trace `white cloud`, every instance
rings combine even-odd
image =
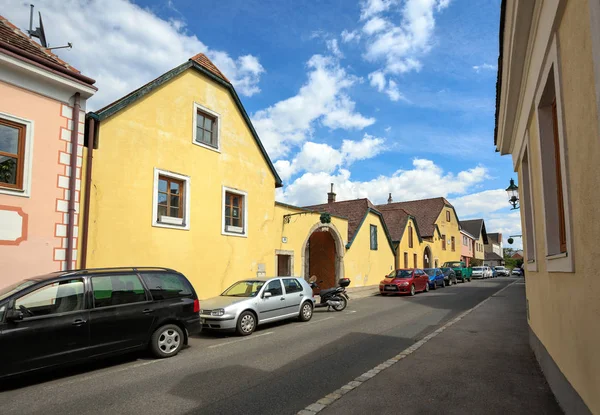
[[[487,232],[491,233],[500,232],[503,237],[504,247],[510,247],[516,249],[522,249],[523,245],[522,237],[515,237],[513,244],[508,244],[508,238],[511,236],[522,235],[520,216],[519,211],[509,211],[507,212],[498,212],[487,215],[483,215],[485,222]]]
[[[471,217],[475,215],[488,214],[508,207],[508,198],[505,190],[501,189],[493,189],[467,195],[452,199],[450,201],[457,210],[460,211],[461,217]]]
[[[484,70],[496,70],[497,68],[497,66],[492,64],[484,63],[481,65],[476,65],[472,67],[474,71],[475,70],[478,73]]]
[[[389,97],[393,101],[397,101],[401,99],[405,99],[403,95],[400,92],[397,83],[391,79],[387,80],[384,73],[381,71],[376,71],[368,75],[369,80],[371,86],[375,87],[379,92],[385,92]]]
[[[364,0],[361,5],[361,20],[367,19],[372,16],[385,11],[389,10],[392,5],[397,3],[397,0]]]
[[[330,39],[325,42],[329,51],[330,51],[332,55],[339,59],[343,58],[343,55],[339,47],[337,39]]]
[[[342,42],[347,43],[360,40],[361,36],[356,30],[353,31],[343,30],[341,34]]]
[[[316,122],[321,121],[323,125],[333,129],[360,130],[376,122],[374,118],[366,117],[355,111],[355,104],[345,92],[361,79],[348,73],[340,66],[338,61],[332,58],[319,55],[314,55],[308,62],[309,73],[307,82],[303,85],[295,96],[278,102],[271,106],[254,114],[252,120],[270,156],[275,159],[286,155],[292,147],[299,146],[311,136]]]
[[[383,72],[379,71],[375,71],[377,72],[370,73],[368,76],[370,83],[370,85],[376,88],[380,92],[381,92],[385,89],[386,83],[386,78]]]
[[[205,53],[232,82],[240,94],[250,96],[259,92],[260,75],[265,71],[256,57],[249,55],[233,58],[226,52],[211,49],[195,36],[187,33],[185,21],[178,19],[164,20],[146,9],[125,0],[82,1],[72,0],[39,0],[36,11],[42,11],[46,31],[52,47],[72,42],[73,50],[56,50],[58,55],[88,76],[97,80],[98,93],[88,102],[88,109],[95,109],[119,98],[185,61],[199,52]],[[25,2],[10,2],[3,4],[2,14],[23,30],[28,27],[29,7]]]
[[[401,94],[397,85],[394,81],[390,79],[388,83],[388,88],[386,91],[386,93],[392,101],[397,101],[404,98],[402,94]]]
[[[386,127],[384,130],[386,133],[389,133],[391,130],[392,129],[391,126]]]
[[[448,7],[451,1],[452,0],[439,0],[436,7],[437,11],[440,11]]]
[[[414,159],[413,168],[408,170],[399,170],[390,176],[380,176],[369,181],[351,181],[351,173],[346,169],[339,169],[335,175],[325,172],[308,172],[302,175],[289,185],[277,191],[277,199],[301,206],[324,202],[329,188],[329,183],[334,183],[338,201],[366,197],[375,203],[385,203],[390,191],[395,201],[411,200],[431,197],[446,196],[453,194],[463,194],[485,180],[488,176],[486,168],[479,166],[454,174],[450,172],[445,172],[432,161],[424,159]]]
[[[363,27],[362,31],[368,35],[372,35],[376,33],[386,29],[390,24],[384,19],[380,17],[376,16],[368,20]]]
[[[341,166],[347,167],[356,161],[372,158],[380,154],[386,150],[383,139],[366,134],[363,137],[360,141],[347,140],[343,140],[341,147],[336,149],[329,145],[323,143],[307,142],[303,144],[301,151],[297,153],[295,157],[292,161],[284,160],[279,160],[275,162],[275,166],[282,180],[287,180],[297,173],[305,172],[314,173],[331,173]]]

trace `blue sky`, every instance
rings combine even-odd
[[[376,203],[384,203],[390,191],[395,201],[441,196],[450,199],[462,219],[484,217],[489,232],[500,231],[506,236],[520,233],[519,213],[509,210],[504,190],[513,174],[511,159],[494,153],[493,137],[500,0],[423,0],[333,0],[321,1],[261,0],[196,1],[190,0],[137,1],[113,0],[86,3],[73,0],[39,0],[35,7],[42,12],[48,37],[53,47],[72,41],[74,50],[59,51],[61,57],[98,81],[99,92],[89,103],[88,109],[98,108],[174,67],[198,52],[206,53],[233,82],[286,186],[277,193],[278,200],[301,205],[324,202],[330,181],[334,183],[339,200],[366,196]],[[28,6],[15,0],[2,13],[24,30],[28,23]]]

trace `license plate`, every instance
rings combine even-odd
[[[397,287],[394,286],[388,287],[386,285],[385,290],[388,291],[393,291],[397,290]]]

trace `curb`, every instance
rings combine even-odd
[[[339,389],[327,395],[298,412],[297,415],[313,415],[321,411],[329,406],[339,399],[345,394],[360,386],[365,382],[372,378],[382,371],[388,368],[413,353],[427,342],[441,333],[445,330],[461,320],[473,311],[480,307],[491,299],[518,282],[520,280],[516,280],[491,295],[470,309],[467,310],[441,327],[426,336],[401,352],[397,355],[385,361],[377,366],[357,377]]]

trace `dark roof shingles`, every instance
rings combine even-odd
[[[415,217],[418,223],[420,233],[421,237],[430,237],[434,235],[435,229],[435,223],[443,207],[447,205],[451,206],[449,202],[443,197],[439,197],[437,198],[427,199],[393,203],[378,205],[376,207],[385,217],[386,211],[395,210],[402,210],[410,215]],[[398,240],[393,236],[392,236],[393,240]],[[390,232],[394,235],[394,230]]]
[[[375,209],[374,205],[367,199],[357,199],[353,200],[343,201],[338,202],[321,204],[317,205],[305,206],[303,208],[332,214],[345,217],[348,219],[348,243],[352,240],[368,209]]]
[[[462,228],[469,233],[475,237],[475,239],[479,239],[481,235],[481,234],[483,219],[474,219],[472,220],[465,220],[460,222]]]

